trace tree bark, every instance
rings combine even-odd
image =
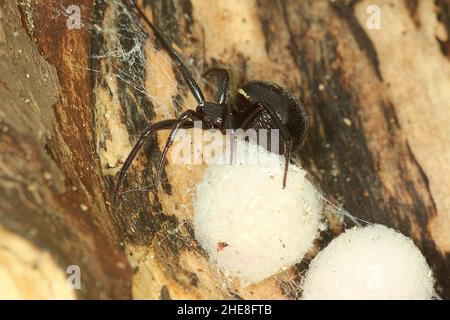
[[[195,241],[191,221],[193,191],[204,170],[204,166],[176,166],[169,162],[165,168],[163,185],[157,190],[153,189],[155,166],[168,133],[162,133],[150,139],[127,175],[124,190],[146,188],[153,192],[126,192],[116,206],[112,204],[115,175],[142,130],[150,123],[174,117],[184,110],[195,107],[195,102],[178,71],[147,29],[148,38],[136,23],[134,11],[119,1],[76,1],[81,10],[82,29],[68,29],[65,11],[74,1],[28,1],[0,0],[0,237],[0,267],[13,259],[19,266],[23,258],[18,254],[6,255],[25,246],[39,257],[46,251],[51,257],[25,267],[41,269],[44,278],[56,273],[63,282],[68,265],[80,266],[82,288],[71,293],[62,285],[48,293],[48,297],[109,298],[300,298],[299,284],[306,264],[300,264],[258,284],[245,288],[229,282],[208,262],[208,257]],[[444,298],[450,298],[450,172],[447,164],[450,157],[450,5],[448,1],[346,1],[202,0],[180,1],[151,0],[138,2],[140,6],[173,42],[197,77],[211,67],[225,67],[231,72],[233,93],[238,85],[250,80],[268,80],[287,88],[305,104],[310,120],[310,128],[305,145],[295,152],[295,162],[304,166],[330,200],[341,205],[355,217],[395,228],[411,237],[424,254],[436,276],[438,293]],[[322,247],[343,229],[343,223],[335,219],[329,231],[322,233],[316,247]],[[381,11],[381,29],[368,29],[369,5],[377,5]],[[32,297],[33,287],[24,288],[18,285],[20,276],[14,273],[10,285],[25,297]],[[214,93],[205,88],[208,97]]]

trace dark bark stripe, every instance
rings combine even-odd
[[[418,9],[419,1],[417,0],[404,0],[404,3],[416,27],[419,28],[420,26],[420,21],[417,10]]]
[[[380,80],[383,80],[381,72],[379,66],[379,62],[377,54],[374,46],[364,29],[358,21],[353,12],[352,8],[346,5],[339,1],[331,2],[332,8],[334,8],[336,11],[349,26],[349,28],[358,44],[360,49],[366,54],[372,65],[376,74]]]
[[[440,46],[442,54],[448,58],[449,60],[450,58],[450,4],[448,1],[444,0],[435,0],[435,4],[437,9],[437,17],[439,22],[443,24],[446,30],[447,35],[447,39],[445,40],[437,39],[438,42]]]

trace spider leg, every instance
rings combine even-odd
[[[248,126],[255,118],[260,112],[264,110],[264,108],[260,106],[259,107],[254,109],[252,113],[248,115],[241,125],[242,128],[248,128]]]
[[[220,115],[221,121],[220,128],[223,133],[227,134],[227,137],[233,142],[233,132],[229,138],[227,130],[233,130],[237,129],[237,123],[236,118],[234,114],[234,110],[232,105],[226,104],[226,100],[228,92],[229,82],[229,74],[227,70],[222,68],[212,68],[206,72],[201,76],[208,78],[213,75],[217,78],[219,83],[217,95],[216,97],[217,105],[222,107],[221,116]],[[230,153],[230,164],[232,163],[233,155],[233,146]],[[198,111],[206,111],[202,107]],[[211,109],[211,107],[208,108]]]
[[[290,162],[291,155],[292,137],[288,128],[283,124],[281,120],[271,105],[260,102],[259,101],[258,105],[268,112],[268,113],[276,124],[281,134],[284,139],[285,145],[284,147],[285,165],[283,181],[283,189],[286,187],[288,167]]]
[[[218,92],[216,98],[217,103],[219,104],[223,104],[226,102],[227,92],[228,94],[229,80],[229,74],[227,70],[222,68],[212,68],[203,74],[203,77],[208,78],[213,75],[217,77],[219,83]]]
[[[230,163],[231,165],[233,161],[234,151],[233,153],[235,131],[238,127],[237,125],[237,121],[231,105],[229,104],[224,104],[223,107],[223,111],[222,118],[223,122],[221,124],[221,131],[225,134],[227,139],[230,139],[231,144],[230,155]]]
[[[290,162],[291,154],[292,143],[291,140],[285,140],[285,146],[284,150],[285,160],[285,166],[283,180],[283,188],[287,187],[286,186],[287,181],[287,177],[288,167]]]
[[[172,46],[170,42],[167,38],[147,17],[144,13],[137,5],[135,1],[131,1],[140,15],[146,23],[152,30],[154,34],[157,39],[163,46],[179,69],[183,76],[189,88],[200,106],[205,104],[205,100],[202,91],[185,65],[182,61],[180,57],[177,53]]]
[[[195,120],[196,119],[200,120],[209,124],[210,122],[206,115],[202,113],[192,110],[187,110],[178,116],[178,117],[175,121],[172,126],[172,130],[167,141],[158,163],[157,173],[155,185],[157,187],[159,183],[160,177],[162,173],[164,164],[166,159],[168,150],[175,140],[179,128],[185,124],[189,119]]]
[[[150,134],[159,130],[170,129],[178,122],[175,118],[170,120],[164,120],[151,125],[144,129],[140,136],[138,140],[133,147],[122,167],[120,170],[114,192],[113,199],[114,204],[117,199],[118,194],[122,185],[126,174],[133,161],[142,147],[145,142],[150,135]],[[187,127],[191,127],[193,126],[192,122],[184,125]]]

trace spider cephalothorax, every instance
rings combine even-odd
[[[287,169],[290,161],[291,149],[299,146],[304,140],[307,128],[307,115],[302,104],[297,100],[286,90],[274,84],[261,81],[251,81],[238,88],[234,103],[227,103],[227,96],[229,84],[229,74],[225,69],[217,68],[212,69],[205,73],[205,76],[216,76],[219,84],[216,102],[206,101],[200,88],[166,37],[154,26],[137,5],[135,5],[137,11],[154,33],[157,39],[169,54],[183,76],[198,105],[195,110],[190,109],[182,113],[175,119],[164,120],[150,125],[144,130],[128,156],[119,173],[114,195],[115,201],[127,171],[138,152],[150,134],[156,131],[166,129],[172,130],[158,163],[156,185],[162,172],[168,150],[173,143],[178,130],[182,128],[190,128],[194,126],[193,121],[201,121],[204,129],[217,129],[224,133],[228,130],[245,129],[278,129],[280,134],[279,151],[285,155],[286,160],[283,183],[283,188],[286,184]]]

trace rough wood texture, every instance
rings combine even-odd
[[[125,193],[118,207],[110,206],[115,175],[140,132],[149,122],[172,117],[196,104],[164,51],[156,49],[153,37],[141,37],[129,11],[117,1],[77,1],[81,8],[83,29],[68,30],[65,15],[55,15],[55,8],[67,8],[73,1],[26,1],[0,0],[0,104],[0,223],[6,229],[32,241],[34,245],[50,253],[63,272],[69,264],[80,265],[83,289],[75,293],[81,298],[299,298],[298,286],[304,263],[257,285],[244,289],[226,281],[208,262],[206,255],[193,239],[191,202],[196,181],[201,178],[203,167],[166,165],[166,183],[158,190],[156,204],[148,191]],[[303,164],[328,196],[341,204],[355,217],[393,227],[412,237],[434,270],[440,295],[450,299],[450,171],[447,164],[450,159],[450,5],[448,1],[344,1],[200,0],[182,1],[150,0],[140,4],[145,11],[172,40],[187,59],[191,59],[190,68],[199,74],[216,65],[230,69],[234,86],[252,79],[271,80],[289,89],[305,103],[312,125],[305,146],[296,152],[296,161]],[[151,188],[158,150],[168,135],[163,132],[148,143],[127,176],[125,189]],[[367,9],[373,3],[381,8],[381,30],[367,30]],[[343,226],[336,225],[332,232],[323,234],[317,245],[323,247]],[[104,56],[119,46],[131,55]]]

